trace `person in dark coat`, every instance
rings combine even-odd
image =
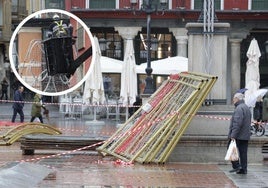
[[[1,101],[5,96],[6,101],[8,98],[7,92],[8,90],[8,86],[9,86],[8,82],[6,78],[5,77],[1,83],[2,89]]]
[[[262,102],[263,104],[262,99],[261,97],[258,97],[256,102],[255,105],[255,106],[253,110],[253,117],[254,121],[259,122],[263,121],[262,120]]]
[[[268,91],[263,98],[262,114],[262,119],[265,123],[266,122],[268,121]]]
[[[229,172],[235,172],[238,174],[247,174],[247,161],[248,143],[249,142],[251,133],[250,134],[251,117],[251,113],[249,108],[244,102],[244,95],[241,93],[236,93],[233,98],[233,103],[235,107],[230,123],[229,131],[228,135],[229,143],[230,145],[231,140],[236,140],[237,147],[239,152],[239,157],[240,157],[239,161],[232,161],[232,165],[233,169]]]
[[[42,105],[41,96],[42,95],[36,94],[35,93],[34,100],[32,105],[31,114],[31,118],[30,122],[33,122],[36,117],[38,117],[41,123],[43,123],[43,119],[41,111],[42,107],[45,107]]]
[[[19,86],[17,90],[15,92],[14,97],[14,101],[15,101],[13,105],[13,113],[12,120],[10,121],[15,122],[16,116],[18,112],[20,116],[20,121],[21,123],[24,122],[24,114],[23,109],[24,105],[23,101],[24,101],[22,93],[23,93],[24,89],[24,87],[23,86]]]
[[[137,95],[136,100],[133,104],[133,105],[134,106],[129,108],[129,112],[130,116],[131,116],[139,109],[142,104],[142,99],[138,96]]]

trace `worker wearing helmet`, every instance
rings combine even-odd
[[[55,14],[53,17],[53,23],[49,26],[49,30],[50,30],[49,36],[56,37],[72,36],[72,32],[73,30],[71,24],[65,23],[67,22],[61,19],[60,18],[58,14]]]

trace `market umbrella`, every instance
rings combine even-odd
[[[133,44],[133,40],[127,40],[126,48],[124,58],[124,62],[122,70],[121,79],[121,83],[120,98],[122,99],[123,103],[123,105],[131,105],[135,102],[137,94],[137,80],[136,67],[134,51]],[[128,117],[128,111],[126,107],[126,120]]]
[[[245,80],[245,84],[246,84],[245,88],[249,89],[246,91],[245,92],[245,103],[250,107],[255,107],[255,104],[252,103],[250,99],[254,94],[254,92],[258,90],[260,85],[259,63],[259,59],[261,55],[257,40],[253,38],[248,49],[247,54],[248,60],[246,64],[247,64]]]
[[[263,89],[259,89],[252,93],[254,94],[250,95],[247,101],[247,105],[250,106],[255,106],[256,102],[259,97],[263,98],[264,96],[268,91],[268,89],[267,89],[261,88]]]
[[[121,74],[123,65],[123,61],[112,58],[107,57],[103,56],[102,55],[100,60],[101,64],[101,72],[104,73],[117,73]]]
[[[103,104],[105,100],[104,89],[102,75],[100,63],[101,53],[98,40],[95,36],[94,38],[94,43],[96,48],[95,55],[95,62],[93,62],[91,66],[94,66],[92,67],[92,71],[89,76],[89,77],[85,82],[84,93],[83,98],[84,102],[92,104],[94,107],[94,120],[96,123],[96,110],[97,110],[96,106],[100,104]]]
[[[175,57],[170,57],[158,60],[153,61],[151,62],[151,66],[153,70],[152,74],[164,75],[177,74],[181,72],[185,72],[188,71],[188,58],[183,57],[179,56],[173,56]],[[145,74],[145,70],[147,66],[147,63],[143,63],[139,65],[137,65],[136,70],[138,74]]]

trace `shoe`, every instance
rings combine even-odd
[[[233,169],[229,171],[231,173],[240,171],[242,169],[239,167],[234,169]]]
[[[247,174],[247,171],[246,171],[242,169],[240,169],[240,170],[235,173],[238,174]]]

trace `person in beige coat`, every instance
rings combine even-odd
[[[41,100],[41,95],[37,94],[35,94],[33,103],[31,111],[31,118],[30,122],[33,122],[36,117],[38,117],[41,123],[43,123],[43,119],[42,115],[41,110],[43,106]]]

